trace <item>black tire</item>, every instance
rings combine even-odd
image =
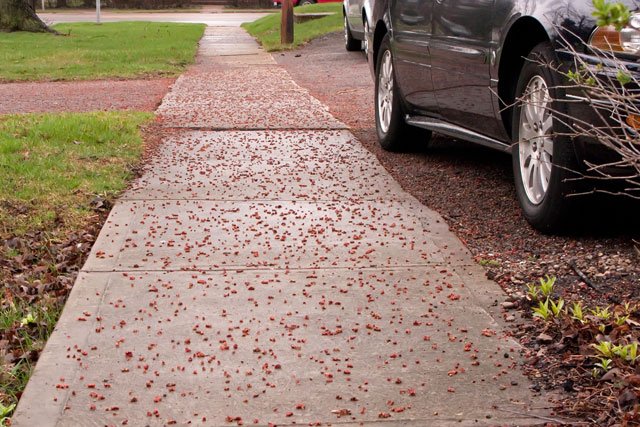
[[[314,4],[317,2],[314,0],[299,0],[297,4],[297,6],[300,6]]]
[[[345,47],[347,51],[360,51],[362,48],[362,44],[360,40],[358,40],[353,37],[348,24],[348,20],[346,14],[344,16],[344,35]]]
[[[562,134],[567,132],[557,117],[566,117],[566,103],[562,101],[565,97],[562,87],[561,76],[547,64],[558,64],[554,50],[548,42],[536,46],[528,56],[519,76],[515,93],[517,101],[526,98],[525,92],[538,94],[537,100],[549,99],[543,96],[545,84],[550,98],[550,103],[540,102],[525,103],[518,101],[514,107],[512,120],[513,138],[512,160],[516,191],[523,214],[533,228],[546,233],[561,231],[570,217],[576,202],[575,197],[566,197],[575,190],[575,184],[568,178],[575,178],[578,164],[571,140]],[[548,108],[533,108],[523,112],[524,108],[543,104],[552,106]],[[551,135],[547,139],[536,135]],[[536,166],[540,172],[535,174]],[[539,124],[530,127],[530,123]],[[522,171],[523,163],[526,172]]]
[[[390,47],[390,38],[387,33],[382,41],[376,62],[375,81],[375,109],[377,137],[383,149],[396,152],[406,151],[419,145],[424,147],[431,138],[431,132],[408,125],[405,121],[405,112],[402,103],[400,91],[395,83],[395,72],[393,68],[393,59]],[[385,109],[381,105],[381,87],[386,87],[387,97],[390,95],[391,100],[385,103],[390,109],[387,120],[381,117]],[[388,54],[391,67],[390,80],[384,76],[383,66]]]

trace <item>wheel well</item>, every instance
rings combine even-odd
[[[380,46],[384,37],[388,31],[384,21],[380,21],[375,25],[375,29],[373,41],[373,60],[374,68],[377,63],[377,58]]]
[[[511,105],[515,102],[515,92],[520,72],[524,64],[525,59],[534,47],[540,43],[549,40],[548,34],[544,28],[536,19],[529,17],[524,17],[515,22],[509,31],[505,39],[500,57],[498,77],[498,92],[500,99],[500,106],[502,118],[506,130],[509,136],[512,137],[512,107],[504,108]]]

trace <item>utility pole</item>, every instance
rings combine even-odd
[[[281,8],[282,9],[281,30],[281,44],[288,44],[293,43],[294,37],[293,9],[293,4],[292,0],[283,0]]]
[[[101,8],[100,10],[101,4],[100,6],[101,1],[100,0],[96,0],[96,8],[97,20],[96,22],[98,25],[101,24],[100,14]]]

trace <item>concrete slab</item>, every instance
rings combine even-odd
[[[258,46],[250,46],[238,45],[234,43],[216,43],[215,45],[206,47],[201,49],[204,55],[217,56],[226,56],[249,55],[263,53],[263,49]]]
[[[348,131],[335,131],[225,132],[186,131],[166,140],[154,157],[145,167],[142,175],[122,198],[126,200],[157,199],[260,200],[366,200],[399,199],[407,196],[399,185],[388,175],[384,169]]]
[[[449,237],[448,229],[436,214],[426,209],[414,213],[394,201],[338,202],[273,201],[268,202],[165,200],[123,201],[115,206],[97,241],[84,269],[88,271],[185,269],[254,268],[275,267],[292,268],[379,267],[436,263],[457,265],[471,262],[466,250],[461,244],[456,247],[443,245],[442,239]]]
[[[170,92],[156,112],[162,117],[164,126],[175,127],[225,129],[344,129],[348,128],[329,114],[328,108],[306,93],[296,90],[281,92],[276,95],[271,92],[244,91],[241,87],[238,91],[230,92],[188,91]],[[270,93],[274,95],[267,98]]]
[[[203,70],[208,69],[212,66],[220,68],[246,68],[248,64],[249,66],[260,65],[276,65],[276,62],[270,54],[264,53],[263,54],[253,55],[231,55],[211,57],[204,57],[192,68],[196,69],[198,68]]]
[[[262,47],[242,28],[225,27],[225,28],[210,26],[205,29],[205,33],[199,47],[197,61],[198,65],[205,65],[205,67],[194,67],[193,70],[199,72],[210,72],[214,70],[228,67],[243,68],[243,73],[234,70],[234,75],[250,74],[253,69],[251,65],[275,65],[275,62],[270,54],[266,53]],[[266,85],[262,84],[262,88],[269,88],[272,84]],[[238,88],[245,86],[241,84],[233,87]],[[286,79],[292,84],[292,79]]]
[[[472,306],[474,292],[457,273],[430,266],[415,269],[302,271],[191,272],[83,273],[77,284],[97,290],[82,313],[78,307],[66,310],[58,327],[67,333],[54,335],[59,360],[46,362],[59,378],[44,377],[40,382],[56,399],[44,403],[42,412],[22,415],[16,422],[39,425],[50,417],[58,417],[58,425],[100,425],[127,422],[131,425],[190,424],[227,425],[227,417],[261,425],[317,422],[363,422],[368,425],[388,415],[387,422],[397,425],[413,422],[417,425],[505,425],[527,421],[500,410],[522,411],[532,403],[525,387],[526,381],[516,369],[520,350],[513,342],[495,333],[499,327],[483,310]]]
[[[245,30],[243,28],[231,26],[221,27],[210,27],[206,29],[204,36],[211,37],[215,36],[223,39],[238,38],[242,38],[248,40],[253,43],[257,43],[257,41]],[[206,44],[207,38],[203,38],[201,44]]]
[[[234,55],[243,55],[264,53],[264,50],[257,41],[243,30],[239,28],[231,31],[221,30],[211,27],[206,29],[204,34],[200,42],[200,46],[198,50],[198,55],[203,56]]]
[[[229,92],[229,87],[235,87],[234,92],[249,93],[276,94],[280,92],[287,92],[296,91],[302,93],[309,93],[294,82],[289,75],[278,66],[262,66],[244,67],[242,71],[235,69],[223,69],[219,68],[211,69],[207,65],[206,79],[202,79],[202,71],[196,68],[182,74],[171,87],[174,92],[207,92],[211,97],[225,96],[225,92]]]

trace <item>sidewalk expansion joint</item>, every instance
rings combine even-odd
[[[251,203],[274,203],[278,202],[285,203],[304,203],[308,204],[339,203],[345,202],[350,203],[379,202],[386,202],[401,203],[411,201],[411,199],[372,198],[354,199],[345,198],[341,199],[222,199],[202,198],[196,197],[190,198],[186,197],[182,198],[167,198],[153,197],[147,198],[139,197],[121,197],[119,201],[135,202],[174,201],[189,201],[220,202]]]
[[[345,125],[344,127],[328,127],[306,128],[294,128],[286,127],[288,128],[276,127],[272,128],[266,127],[248,127],[244,128],[230,127],[210,127],[184,126],[169,125],[165,126],[161,126],[165,129],[184,130],[218,132],[253,132],[260,131],[283,132],[319,132],[342,131],[350,131],[350,128]]]
[[[234,57],[255,56],[262,56],[266,54],[266,52],[259,52],[257,53],[251,53],[231,54],[221,54],[209,55],[205,54],[202,56],[207,57]]]
[[[223,272],[264,271],[277,272],[308,271],[310,272],[323,271],[391,271],[416,268],[435,267],[441,268],[445,267],[454,268],[461,268],[470,267],[475,265],[471,263],[449,264],[445,262],[432,262],[421,264],[410,264],[399,266],[376,266],[354,267],[343,266],[327,267],[295,267],[287,268],[279,266],[256,266],[246,267],[240,266],[218,267],[190,267],[159,269],[137,268],[100,269],[80,270],[83,273],[121,273],[125,272],[129,273],[162,272],[170,273],[179,272]]]

